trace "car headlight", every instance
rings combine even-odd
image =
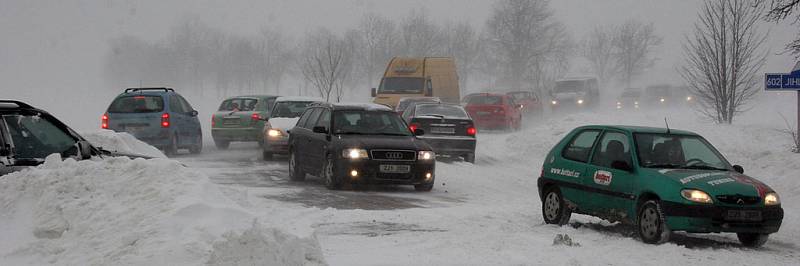
[[[577,102],[577,104],[582,104],[585,102],[581,99],[580,98]]]
[[[764,200],[764,204],[767,206],[779,205],[780,203],[780,199],[777,193],[773,192],[771,192],[766,194]]]
[[[665,102],[665,100],[666,99],[662,98],[661,97],[660,102],[664,103],[662,102]]]
[[[267,131],[267,135],[271,137],[279,137],[283,135],[283,133],[278,129],[270,129]]]
[[[639,104],[638,101],[635,101],[634,104],[637,105]]]
[[[418,159],[421,160],[431,160],[435,158],[435,155],[433,151],[419,151],[418,154]]]
[[[700,190],[692,189],[685,189],[681,191],[681,195],[686,199],[693,202],[702,203],[713,203],[713,201],[711,197],[706,193]]]
[[[368,158],[367,150],[363,149],[358,149],[354,148],[352,149],[347,149],[343,150],[342,155],[344,158],[353,159],[364,159]]]
[[[551,103],[552,105],[556,105],[558,102],[556,100],[552,100]]]
[[[686,100],[689,101],[693,100],[692,99],[692,97],[691,96],[687,96]]]

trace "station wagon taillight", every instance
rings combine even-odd
[[[475,136],[477,132],[477,129],[473,126],[471,126],[466,129],[466,131],[467,135],[471,136]]]
[[[169,113],[165,113],[161,115],[161,127],[166,128],[170,126],[170,117]]]
[[[101,128],[104,129],[108,129],[109,127],[109,119],[107,113],[101,116]]]

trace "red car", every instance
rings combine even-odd
[[[515,103],[522,105],[523,107],[522,109],[524,113],[528,114],[532,113],[541,114],[543,110],[543,106],[541,101],[540,101],[538,96],[534,93],[530,91],[514,91],[506,93],[514,99]]]
[[[514,101],[513,97],[502,94],[482,93],[472,95],[467,99],[465,108],[472,118],[477,127],[482,128],[507,129],[517,130],[521,128],[522,112],[521,114],[522,106]]]

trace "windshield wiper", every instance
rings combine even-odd
[[[682,165],[672,164],[652,164],[648,165],[645,165],[645,167],[650,168],[664,168],[671,169],[680,168],[681,166]]]
[[[344,132],[338,132],[335,134],[346,135],[365,135],[368,133],[360,132],[351,131],[348,131]]]
[[[705,165],[693,165],[689,166],[682,166],[679,168],[684,169],[690,169],[709,170],[728,171],[728,169],[721,168]]]
[[[382,135],[399,136],[411,136],[407,134],[397,133],[383,132],[380,132],[376,134]]]

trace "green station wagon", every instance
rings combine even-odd
[[[545,223],[563,225],[569,221],[571,213],[586,214],[635,226],[640,237],[645,243],[662,243],[668,241],[673,230],[697,233],[728,232],[736,233],[743,246],[759,247],[767,241],[768,235],[779,230],[784,215],[777,193],[765,184],[743,174],[742,166],[732,165],[704,138],[692,132],[656,128],[625,126],[584,126],[573,130],[551,150],[545,159],[538,185]]]

